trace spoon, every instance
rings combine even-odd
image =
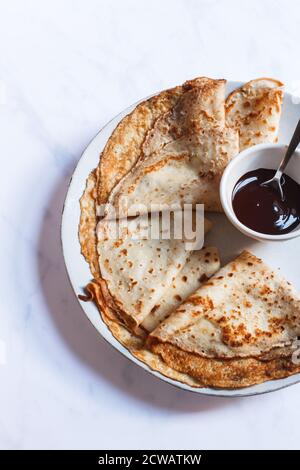
[[[281,200],[284,201],[284,197],[282,188],[281,183],[281,179],[284,171],[286,167],[298,145],[300,141],[300,120],[299,120],[296,128],[293,135],[286,152],[273,178],[265,182],[261,183],[261,186],[267,186],[271,187],[279,192],[281,197]]]

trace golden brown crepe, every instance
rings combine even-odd
[[[218,251],[213,247],[192,251],[187,250],[184,240],[177,240],[172,235],[170,239],[153,239],[149,237],[145,239],[138,236],[143,232],[143,223],[147,222],[152,229],[157,224],[161,235],[161,217],[153,217],[150,222],[147,217],[129,219],[116,240],[114,235],[110,238],[110,230],[115,229],[119,221],[102,219],[98,225],[98,231],[102,236],[97,238],[96,233],[95,194],[93,190],[95,182],[95,173],[92,172],[88,180],[85,192],[81,199],[81,221],[79,230],[82,252],[90,264],[93,275],[102,286],[102,294],[110,308],[118,318],[135,330],[142,323],[143,328],[150,331],[187,297],[191,293],[191,289],[196,288],[219,269],[220,265]],[[209,229],[211,224],[206,220],[205,231]],[[101,276],[99,268],[100,259]],[[98,242],[98,254],[96,244]]]
[[[182,88],[182,93],[173,109],[159,118],[152,129],[147,134],[140,157],[130,170],[112,190],[108,199],[108,203],[115,208],[119,217],[152,211],[159,210],[166,205],[204,204],[206,210],[221,211],[218,188],[221,176],[230,159],[238,153],[238,130],[227,127],[225,121],[225,80],[214,80],[203,77],[186,83]]]
[[[207,129],[214,127],[225,128],[225,109],[224,105],[226,80],[216,80],[205,77],[201,77],[185,82],[182,87],[181,92],[176,103],[171,110],[160,115],[153,127],[148,133],[143,144],[143,159],[162,150],[164,146],[179,139],[184,139],[187,135],[191,135],[200,133]]]
[[[109,139],[101,155],[99,170],[97,176],[97,184],[98,204],[106,203],[109,195],[114,186],[127,174],[139,159],[149,155],[177,136],[184,134],[184,129],[194,122],[199,123],[199,110],[204,119],[209,120],[213,114],[217,121],[224,124],[225,118],[224,100],[225,80],[215,80],[204,77],[200,77],[186,82],[183,86],[179,86],[162,92],[142,102],[128,115],[119,123]],[[170,132],[169,137],[165,137],[165,126]],[[187,111],[190,117],[189,123],[185,117]],[[203,105],[197,101],[200,95]]]
[[[208,248],[191,252],[187,250],[184,240],[168,239],[138,238],[141,231],[138,220],[144,221],[145,217],[131,219],[118,239],[111,239],[104,233],[105,239],[98,242],[99,262],[102,280],[106,283],[105,300],[110,306],[125,322],[128,326],[134,329],[141,324],[150,316],[153,323],[161,320],[171,313],[173,307],[178,305],[190,292],[185,283],[177,281],[185,272],[189,272],[189,284],[197,286],[201,285],[201,279],[207,279],[219,269],[220,264],[218,252],[215,248]],[[107,225],[115,225],[114,221],[109,223],[104,219],[99,225],[103,231],[108,231]],[[160,223],[160,218],[152,218],[150,224],[152,229]]]
[[[161,324],[149,337],[171,343],[184,350],[208,357],[230,358],[235,357],[259,357],[275,348],[291,345],[300,333],[300,296],[287,281],[282,278],[277,272],[272,270],[260,259],[245,250],[240,256],[222,268],[208,281],[183,303],[172,316]]]
[[[240,388],[258,384],[265,381],[287,377],[300,371],[300,366],[293,363],[290,357],[285,357],[273,359],[268,361],[260,360],[255,358],[217,359],[205,358],[195,354],[184,351],[170,344],[162,343],[152,345],[152,351],[160,355],[163,360],[170,368],[199,380],[203,387],[228,388]]]
[[[119,321],[103,299],[101,288],[98,282],[92,281],[87,287],[87,291],[90,295],[90,298],[95,301],[101,314],[102,319],[116,339],[135,357],[147,365],[153,370],[157,371],[170,378],[194,387],[201,387],[202,385],[198,380],[186,374],[177,371],[169,367],[161,358],[159,354],[155,354],[149,349],[145,347],[145,335],[141,330],[140,335],[134,334],[131,332]]]
[[[97,248],[96,228],[97,224],[96,205],[97,207],[97,197],[96,188],[97,182],[96,169],[90,173],[90,174],[86,182],[86,187],[80,201],[80,218],[78,234],[81,248],[81,252],[88,263],[93,277],[99,278],[100,274],[98,259]]]
[[[283,85],[280,81],[268,78],[260,78],[251,81],[231,93],[226,100],[226,119],[227,125],[238,130],[240,138],[240,151],[251,146],[262,143],[272,143],[277,142],[278,131],[283,97]]]
[[[245,250],[238,258],[222,268],[190,297],[167,319],[150,334],[148,341],[152,346],[153,352],[159,353],[169,366],[197,378],[202,382],[217,386],[231,386],[231,382],[239,381],[241,385],[261,382],[268,375],[273,378],[289,375],[290,372],[299,370],[291,361],[292,346],[300,333],[300,298],[291,285],[258,258]]]
[[[162,210],[166,206],[184,206],[184,204],[204,204],[205,211],[221,211],[221,206],[219,198],[219,184],[221,176],[230,159],[238,153],[238,144],[237,133],[227,128],[214,128],[197,134],[189,135],[165,145],[162,150],[138,162],[113,190],[109,197],[108,202],[116,211],[119,217]]]
[[[119,123],[109,139],[101,155],[99,168],[97,192],[98,196],[98,203],[106,203],[111,190],[132,167],[141,156],[143,144],[148,133],[153,127],[158,118],[173,109],[179,98],[183,92],[183,87],[179,86],[169,90],[164,91],[153,97],[141,103],[128,115]]]

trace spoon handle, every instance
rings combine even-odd
[[[281,162],[279,167],[276,173],[276,177],[277,177],[281,178],[282,174],[288,163],[290,159],[297,147],[300,141],[300,120],[299,120],[291,140],[284,157]]]

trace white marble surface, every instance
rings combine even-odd
[[[300,428],[299,385],[269,395],[240,399],[222,399],[199,397],[173,388],[152,377],[122,357],[100,338],[84,316],[70,288],[65,271],[60,247],[59,230],[62,205],[70,175],[85,146],[103,124],[120,110],[143,96],[200,74],[235,79],[248,79],[263,75],[274,76],[288,82],[300,79],[299,42],[300,4],[295,0],[216,1],[212,0],[82,0],[28,1],[0,0],[0,147],[1,169],[0,200],[0,258],[1,262],[0,327],[0,448],[159,448],[189,449],[205,448],[299,448]]]

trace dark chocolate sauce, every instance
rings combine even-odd
[[[269,187],[261,186],[262,183],[272,178],[275,174],[275,170],[261,168],[247,173],[239,179],[234,188],[232,196],[232,201],[233,209],[239,221],[251,229],[261,233],[276,235],[291,232],[300,222],[300,185],[290,177],[284,174],[281,181],[284,197],[282,202],[279,192],[274,189]]]

